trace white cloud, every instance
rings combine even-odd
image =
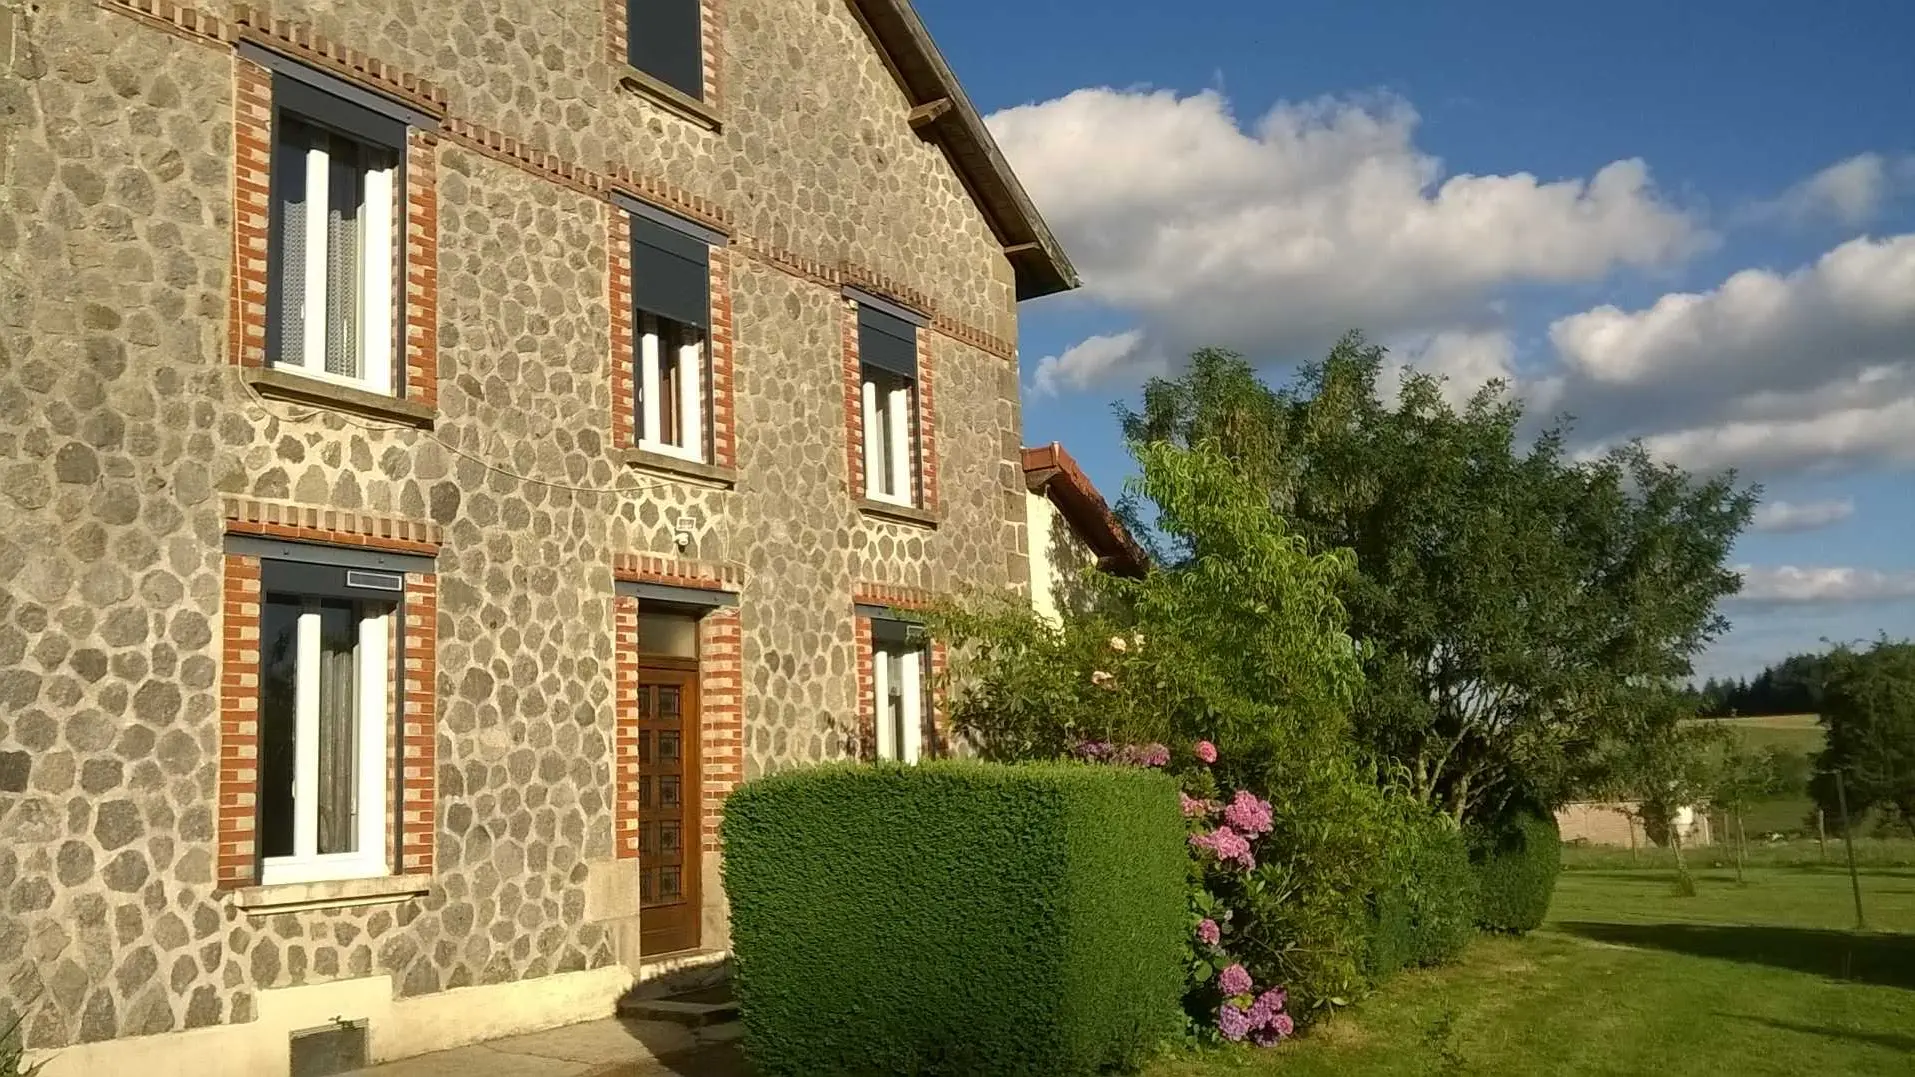
[[[1885,204],[1901,190],[1915,185],[1915,156],[1893,159],[1871,152],[1854,156],[1829,166],[1792,187],[1773,200],[1754,205],[1746,216],[1756,220],[1779,220],[1795,223],[1829,220],[1847,227],[1857,227],[1875,219]]]
[[[1915,598],[1915,571],[1890,572],[1852,567],[1813,567],[1781,566],[1763,567],[1743,565],[1734,569],[1743,576],[1743,588],[1736,601],[1758,604],[1798,606],[1852,604]]]
[[[1537,389],[1577,415],[1583,433],[1601,441],[1641,435],[1650,448],[1698,471],[1734,466],[1749,472],[1776,472],[1878,463],[1915,463],[1915,235],[1851,239],[1785,276],[1763,268],[1740,271],[1709,292],[1667,294],[1646,308],[1629,311],[1606,305],[1558,320],[1549,329],[1562,369]]]
[[[1444,394],[1453,405],[1460,406],[1485,385],[1496,380],[1515,382],[1514,344],[1508,333],[1498,330],[1446,330],[1394,350],[1411,367],[1444,378]]]
[[[1654,267],[1676,261],[1712,241],[1696,220],[1659,197],[1641,160],[1614,161],[1587,179],[1540,180],[1531,174],[1445,176],[1441,161],[1413,145],[1417,116],[1407,104],[1391,98],[1278,104],[1254,123],[1240,124],[1222,94],[1082,89],[1060,99],[1000,111],[988,119],[994,135],[1082,271],[1087,293],[1136,316],[1149,344],[1133,356],[1176,354],[1210,343],[1269,360],[1312,356],[1342,331],[1357,326],[1382,339],[1433,333],[1481,318],[1491,293],[1508,283],[1598,280],[1618,266]],[[1099,368],[1110,380],[1137,376],[1135,365],[1119,359]]]
[[[1854,515],[1855,507],[1853,499],[1845,499],[1796,503],[1780,500],[1763,503],[1755,511],[1751,526],[1752,531],[1771,533],[1791,533],[1822,529],[1847,520]]]
[[[1038,363],[1032,378],[1032,391],[1040,395],[1053,395],[1068,389],[1082,389],[1105,379],[1114,368],[1152,365],[1152,361],[1140,355],[1143,335],[1138,329],[1121,333],[1092,336],[1064,350],[1060,355],[1043,357]]]

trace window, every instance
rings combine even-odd
[[[638,319],[638,365],[639,446],[646,450],[696,461],[704,460],[705,344],[703,332],[681,322],[651,314],[639,314]]]
[[[692,222],[620,195],[615,198],[628,214],[631,233],[630,258],[634,338],[635,440],[641,450],[701,463],[709,460],[711,374],[707,330],[710,323],[711,247],[725,243],[726,237]]]
[[[268,560],[262,564],[260,660],[258,835],[264,885],[380,876],[390,874],[387,835],[390,763],[387,746],[397,664],[392,661],[393,630],[404,585],[400,574]]]
[[[280,72],[274,82],[275,113],[271,171],[268,307],[268,348],[274,367],[381,394],[394,395],[395,353],[399,337],[402,230],[399,226],[406,124]]]
[[[915,763],[919,761],[923,739],[923,719],[927,708],[924,671],[924,651],[921,646],[895,641],[878,640],[874,643],[873,670],[877,726],[876,733],[876,755],[880,759]]]
[[[627,61],[630,66],[694,100],[703,100],[704,94],[701,0],[627,0]]]
[[[861,301],[859,307],[859,357],[862,387],[862,432],[866,498],[903,505],[917,505],[917,387],[916,326],[905,318]]]

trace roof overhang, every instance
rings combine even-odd
[[[1022,449],[1022,458],[1027,487],[1032,492],[1048,497],[1057,507],[1074,532],[1098,557],[1098,568],[1114,574],[1141,577],[1147,572],[1150,562],[1147,554],[1112,511],[1106,501],[1073,459],[1056,441],[1046,446]]]
[[[1074,289],[1080,283],[1073,266],[1029,198],[908,0],[849,0],[912,103],[911,123],[921,136],[940,145],[990,225],[1014,271],[1019,301]]]

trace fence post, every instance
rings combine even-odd
[[[1852,823],[1849,817],[1846,799],[1845,784],[1842,772],[1838,769],[1834,773],[1844,839],[1847,851],[1847,857],[1855,908],[1857,931],[1866,931],[1866,925],[1853,842]]]

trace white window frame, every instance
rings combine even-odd
[[[293,813],[294,854],[261,859],[261,885],[271,885],[371,878],[392,874],[386,845],[389,804],[387,777],[387,739],[390,716],[390,633],[394,611],[388,608],[360,615],[355,653],[356,723],[356,777],[354,815],[357,850],[350,853],[318,854],[320,616],[317,599],[309,599],[297,622],[296,646]]]
[[[706,347],[705,334],[696,327],[674,322],[696,339],[678,346],[675,366],[681,445],[663,441],[663,402],[660,395],[661,337],[659,322],[669,320],[641,312],[638,337],[640,415],[638,445],[641,450],[699,463],[705,462],[704,373]]]
[[[393,374],[398,302],[396,234],[397,194],[400,153],[392,148],[339,133],[291,113],[310,128],[391,156],[388,167],[364,170],[365,192],[361,218],[361,241],[359,333],[361,377],[349,377],[326,372],[328,217],[331,193],[331,156],[324,146],[307,147],[304,157],[306,181],[303,339],[296,358],[288,353],[273,357],[273,367],[316,379],[385,395],[396,395]],[[272,158],[274,167],[297,167],[286,159],[276,135]],[[387,297],[384,303],[372,301],[377,296]]]
[[[913,469],[914,457],[910,426],[914,415],[915,382],[905,378],[903,386],[883,393],[870,374],[873,368],[867,367],[861,372],[863,409],[862,430],[866,495],[870,500],[906,506],[916,505]]]
[[[923,687],[924,648],[878,642],[873,649],[874,702],[876,717],[876,755],[878,759],[914,764],[921,760],[925,698]],[[890,697],[895,686],[901,698],[902,730],[894,728],[891,720]],[[897,743],[901,733],[904,743]]]

